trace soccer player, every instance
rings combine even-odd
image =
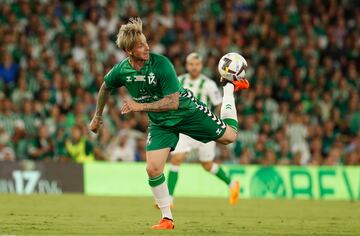
[[[168,188],[166,184],[163,169],[170,151],[174,150],[178,141],[180,132],[202,142],[216,141],[223,144],[228,144],[234,141],[237,135],[237,117],[233,93],[237,89],[249,86],[243,80],[235,83],[227,83],[223,88],[223,104],[221,110],[222,120],[218,118],[203,104],[195,99],[192,93],[184,89],[179,83],[173,65],[166,57],[151,53],[145,36],[142,32],[142,23],[140,18],[131,18],[128,23],[121,26],[116,40],[117,46],[125,51],[128,57],[112,68],[105,76],[104,81],[98,93],[95,113],[89,125],[90,130],[97,133],[101,126],[103,109],[112,90],[122,86],[126,87],[132,99],[126,100],[121,108],[121,114],[142,111],[147,112],[149,123],[148,136],[146,150],[146,168],[149,178],[149,182],[154,198],[162,213],[162,220],[151,228],[155,229],[174,229],[173,217],[170,208],[170,200]]]
[[[230,196],[229,200],[230,204],[236,204],[238,199],[239,187],[238,181],[231,181],[230,178],[219,165],[213,162],[215,155],[216,142],[212,141],[205,143],[200,142],[188,136],[181,133],[175,150],[171,152],[170,167],[168,178],[168,187],[171,200],[171,206],[173,206],[174,196],[174,192],[178,177],[179,167],[185,158],[187,153],[194,149],[198,150],[199,159],[204,169],[213,174],[229,186],[230,192]],[[208,106],[214,108],[216,115],[220,113],[222,98],[216,83],[201,73],[202,69],[202,58],[196,53],[190,53],[186,59],[186,68],[188,72],[187,74],[181,75],[179,77],[180,84],[186,89],[188,89],[193,92],[194,96]]]

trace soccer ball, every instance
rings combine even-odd
[[[218,70],[221,77],[227,80],[232,81],[240,79],[244,77],[245,77],[245,71],[247,67],[247,63],[244,57],[237,53],[232,52],[224,55],[220,60],[218,64]]]

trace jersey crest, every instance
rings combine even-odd
[[[148,76],[148,81],[149,85],[152,84],[156,85],[157,83],[155,76],[153,72],[151,72]]]

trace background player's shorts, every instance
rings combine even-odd
[[[196,104],[196,108],[190,110],[187,114],[183,116],[181,121],[176,125],[167,127],[150,124],[148,132],[148,138],[146,150],[148,151],[161,149],[170,147],[172,152],[174,150],[179,139],[179,133],[182,133],[191,137],[201,142],[206,143],[217,140],[224,135],[226,128],[226,124],[209,110],[204,104],[198,101],[193,97],[191,93],[185,93],[180,96],[186,96],[190,99]]]
[[[201,162],[212,161],[214,160],[215,156],[215,151],[216,143],[213,141],[207,143],[203,143],[196,140],[186,135],[182,134],[179,135],[179,140],[175,149],[172,153],[172,154],[183,153],[187,153],[194,149],[198,149],[198,157]]]

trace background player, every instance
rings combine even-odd
[[[230,204],[236,204],[238,198],[239,186],[238,181],[231,181],[231,179],[217,163],[214,163],[216,143],[213,141],[207,143],[203,143],[181,133],[179,136],[179,140],[175,149],[171,154],[169,175],[168,176],[168,186],[171,199],[171,203],[173,206],[174,195],[174,191],[177,183],[179,167],[190,151],[196,149],[198,152],[199,159],[204,169],[213,174],[226,183],[230,189],[230,196],[229,200]],[[213,109],[217,115],[220,114],[222,99],[220,92],[215,82],[201,73],[203,65],[201,56],[196,53],[190,53],[186,58],[186,68],[188,73],[179,76],[180,84],[186,89],[192,91],[195,97],[207,105],[208,107]]]
[[[90,130],[97,133],[102,123],[102,116],[103,110],[112,90],[122,86],[126,87],[132,99],[124,101],[121,111],[122,114],[141,111],[147,112],[149,122],[148,137],[146,151],[147,172],[149,177],[149,183],[156,202],[162,212],[162,220],[151,228],[156,229],[174,229],[173,217],[170,208],[170,198],[163,171],[169,152],[175,148],[178,141],[180,132],[188,135],[202,142],[216,141],[223,144],[228,144],[236,140],[237,134],[237,117],[233,91],[249,85],[243,81],[229,82],[223,88],[223,105],[221,111],[222,121],[218,118],[203,104],[195,99],[192,93],[181,87],[172,64],[166,57],[151,53],[145,36],[142,32],[142,23],[139,17],[121,26],[116,42],[118,46],[127,53],[128,57],[113,67],[105,77],[98,94],[95,114],[89,126]]]

